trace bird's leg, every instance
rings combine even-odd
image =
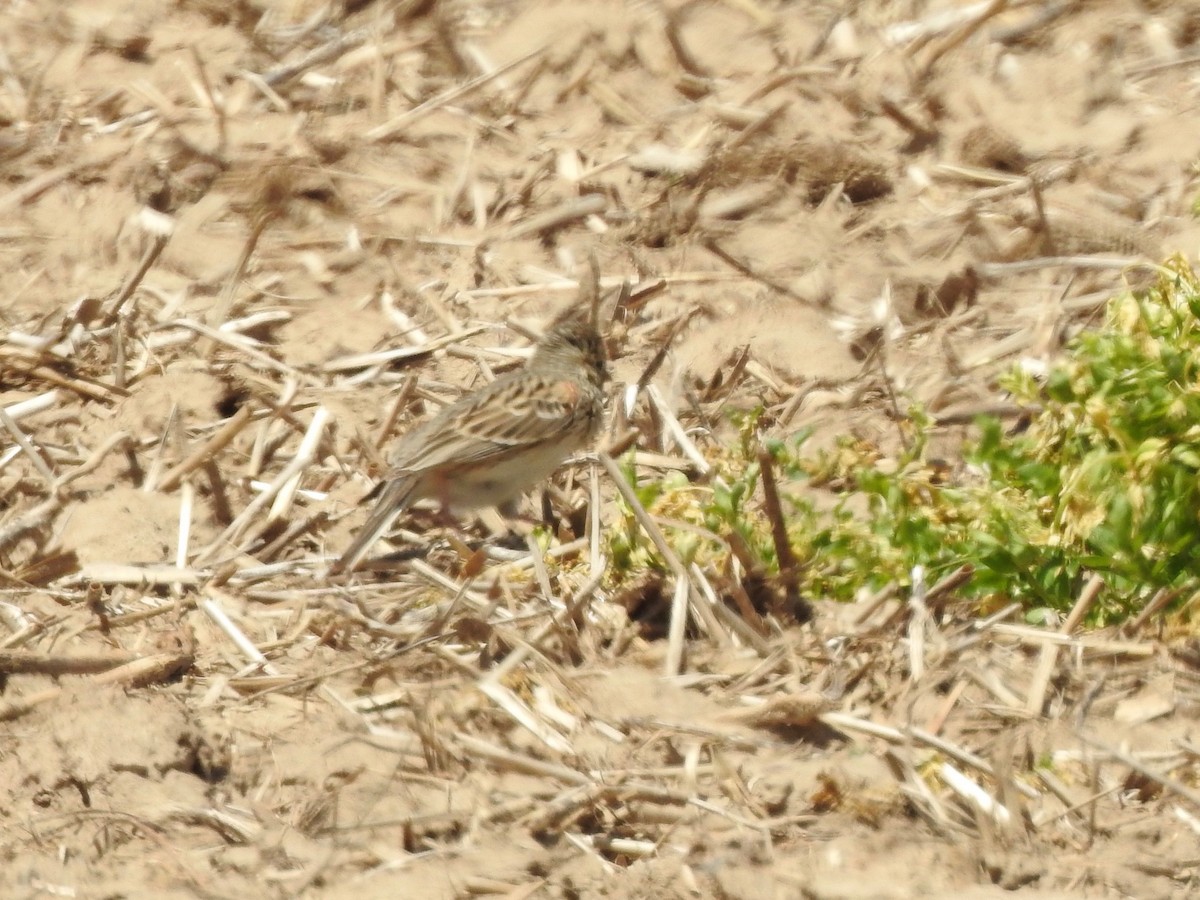
[[[450,530],[459,530],[460,524],[454,515],[449,505],[444,502],[440,502],[435,517],[436,524],[441,527]]]
[[[489,533],[487,542],[499,547],[517,550],[525,548],[528,529],[519,519],[516,502],[510,501],[499,507],[483,509],[479,514],[479,520]]]

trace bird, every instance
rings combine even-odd
[[[353,573],[373,545],[413,503],[427,498],[439,501],[444,509],[468,509],[506,505],[552,474],[567,457],[589,445],[601,427],[604,411],[604,386],[608,379],[607,357],[598,324],[599,274],[594,255],[576,301],[551,320],[527,362],[521,367],[464,396],[406,434],[395,444],[387,473],[363,501],[376,500],[370,517],[328,571],[329,576]]]

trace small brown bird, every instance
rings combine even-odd
[[[390,470],[366,499],[377,498],[372,514],[340,558],[329,568],[329,575],[353,572],[371,547],[414,502],[431,497],[446,507],[473,508],[504,505],[547,477],[571,454],[587,445],[599,429],[603,414],[603,385],[608,375],[604,347],[598,326],[599,278],[594,259],[589,276],[582,284],[578,301],[553,319],[526,365],[463,397],[402,437],[392,453]]]

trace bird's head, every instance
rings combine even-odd
[[[607,356],[599,325],[599,302],[600,298],[598,265],[593,254],[590,260],[588,274],[581,280],[579,296],[552,320],[538,344],[531,362],[531,366],[560,365],[582,365],[598,385],[608,380]]]

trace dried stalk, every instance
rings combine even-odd
[[[162,476],[156,487],[148,488],[164,492],[173,491],[187,475],[200,468],[234,440],[251,420],[254,413],[250,404],[245,404],[216,432],[200,447]]]
[[[498,79],[544,52],[541,47],[476,78],[440,94],[389,121],[367,131],[363,136],[366,141],[374,142],[388,140],[410,125],[432,112],[471,94],[477,90]]]
[[[1036,715],[1043,715],[1047,690],[1057,662],[1058,648],[1055,644],[1046,643],[1042,648],[1026,698],[1026,711]],[[1082,622],[1087,613],[1096,602],[1105,584],[1099,575],[1093,575],[1086,585],[1059,631],[1062,636],[1070,635]]]
[[[90,683],[97,685],[121,685],[132,688],[168,681],[191,667],[193,660],[189,654],[159,654],[153,656],[137,658],[130,662],[108,670],[91,678]],[[64,692],[64,688],[51,688],[0,705],[0,721],[10,721],[59,698]]]

